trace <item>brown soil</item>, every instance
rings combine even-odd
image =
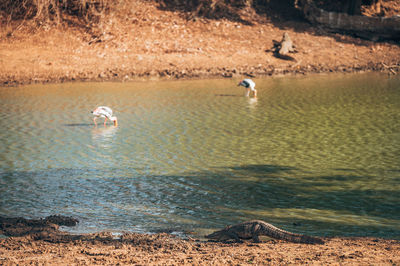
[[[390,42],[378,43],[329,32],[298,19],[291,21],[277,17],[257,13],[252,9],[245,9],[237,20],[226,18],[215,20],[201,17],[191,18],[180,11],[161,7],[150,1],[136,1],[133,5],[120,7],[130,11],[106,18],[96,30],[78,26],[71,27],[74,23],[73,19],[56,27],[44,24],[32,31],[32,21],[13,22],[0,28],[0,84],[7,85],[41,82],[112,80],[127,81],[139,78],[193,78],[259,76],[267,75],[368,71],[385,71],[391,74],[398,73],[400,66],[400,45]],[[292,54],[294,61],[283,60],[275,57],[272,50],[274,40],[280,41],[284,32],[288,32],[296,47],[297,53]]]
[[[21,218],[0,218],[0,233],[10,237],[0,239],[0,265],[30,265],[34,264],[59,265],[144,265],[220,265],[311,264],[326,265],[330,264],[339,265],[400,265],[400,242],[396,240],[390,240],[370,238],[327,238],[324,245],[297,244],[274,240],[265,240],[261,243],[220,243],[191,239],[185,240],[166,234],[156,234],[152,235],[128,233],[116,237],[109,233],[102,233],[79,235],[71,235],[58,230],[58,225],[74,225],[77,221],[68,217],[52,216],[45,219],[37,220],[28,220]]]

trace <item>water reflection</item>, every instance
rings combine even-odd
[[[113,144],[113,140],[118,130],[118,126],[103,126],[105,127],[99,126],[95,126],[92,130],[92,139],[95,143],[104,148],[110,148]]]
[[[255,108],[256,107],[258,102],[258,98],[254,98],[256,97],[252,98],[248,98],[247,100],[249,104],[250,109],[251,108]]]

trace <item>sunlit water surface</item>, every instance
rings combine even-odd
[[[157,232],[194,232],[199,236],[226,225],[250,219],[262,219],[287,230],[321,236],[367,236],[400,238],[400,78],[370,74],[317,76],[298,78],[275,78],[255,79],[260,94],[257,100],[244,97],[244,88],[236,86],[237,80],[166,81],[121,83],[78,83],[0,88],[0,216],[38,218],[56,214],[77,217],[80,221],[79,225],[68,230],[74,232],[114,231]],[[110,125],[94,127],[90,111],[100,104],[112,107],[119,121],[117,128]]]

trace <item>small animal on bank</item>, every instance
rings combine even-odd
[[[287,32],[286,31],[283,35],[281,42],[273,41],[274,43],[274,47],[270,50],[273,50],[276,57],[279,58],[286,60],[296,61],[297,60],[288,54],[290,53],[294,53],[296,52],[295,47],[292,40]]]
[[[242,86],[246,88],[246,97],[248,97],[249,96],[251,91],[253,92],[255,98],[256,96],[257,98],[257,90],[255,88],[255,82],[253,80],[249,79],[242,79],[238,84],[238,86]]]
[[[259,236],[267,236],[272,238],[285,240],[291,242],[297,243],[318,244],[324,244],[323,240],[319,238],[310,236],[292,233],[281,229],[274,226],[270,224],[260,220],[253,220],[245,222],[239,224],[228,226],[221,230],[215,232],[209,235],[205,236],[206,238],[218,241],[226,241],[232,239],[238,242],[244,242],[241,240],[251,239],[255,242],[260,242]]]
[[[100,106],[91,112],[94,116],[93,120],[95,125],[97,126],[97,121],[96,123],[97,118],[101,117],[105,118],[104,122],[104,126],[106,126],[106,123],[108,119],[112,121],[113,121],[115,127],[116,125],[117,127],[118,123],[117,117],[113,116],[113,112],[112,109],[106,106]]]

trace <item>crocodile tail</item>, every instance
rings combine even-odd
[[[278,229],[281,231],[279,235],[283,238],[280,238],[295,243],[317,244],[324,244],[324,242],[323,240],[319,238],[306,235],[292,233],[284,230]]]
[[[310,236],[305,235],[301,235],[299,243],[303,243],[316,244],[323,244],[325,243],[321,238]]]
[[[297,234],[286,231],[276,227],[270,224],[265,224],[264,227],[265,225],[264,231],[265,235],[278,239],[286,240],[287,241],[297,243],[318,244],[324,244],[323,240],[319,238],[305,235]]]

